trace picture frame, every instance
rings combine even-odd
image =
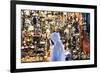
[[[72,4],[56,3],[43,2],[25,1],[11,1],[11,23],[10,28],[11,26],[10,35],[10,40],[11,56],[10,54],[11,59],[10,64],[11,64],[10,69],[11,72],[21,72],[38,71],[53,70],[70,69],[75,69],[86,68],[97,67],[97,6],[91,5]],[[58,19],[59,21],[60,15],[64,15],[64,11],[65,13],[65,17],[66,15],[67,17],[66,13],[68,13],[69,11],[68,18],[72,12],[77,15],[78,14],[82,14],[83,12],[83,15],[87,14],[88,17],[89,14],[89,18],[86,18],[86,20],[85,20],[85,15],[83,19],[83,24],[84,20],[86,21],[86,24],[89,20],[89,26],[88,28],[89,32],[87,32],[89,36],[89,59],[86,55],[87,58],[84,58],[87,60],[85,60],[82,58],[81,57],[77,59],[72,55],[72,59],[65,62],[65,61],[50,62],[46,61],[46,63],[44,59],[43,58],[43,62],[39,61],[33,61],[35,58],[33,60],[33,56],[32,57],[32,61],[27,61],[21,60],[26,58],[23,58],[23,56],[22,52],[25,53],[22,49],[23,49],[22,42],[22,32],[24,32],[20,29],[24,29],[24,25],[23,27],[22,25],[28,23],[22,20],[25,20],[25,17],[30,19],[32,21],[34,21],[27,25],[29,26],[31,24],[35,24],[34,22],[36,21],[32,20],[35,13],[38,13],[38,14],[36,18],[37,19],[39,20],[36,22],[40,22],[41,25],[42,23],[42,20],[41,23],[39,19],[42,19],[40,15],[39,14],[39,12],[44,15],[44,19],[43,22],[47,23],[48,24],[53,23],[53,18],[55,19],[54,23],[58,17]],[[32,17],[28,16],[26,11],[26,16],[23,18],[24,14],[22,13],[25,12],[25,10],[29,12],[33,12],[33,13]],[[45,30],[41,28],[42,32],[45,31]],[[56,26],[52,26],[52,27],[56,27],[57,26],[56,21]],[[34,54],[32,50],[32,56],[33,54]],[[85,30],[85,27],[82,28]],[[49,16],[52,15],[51,18]],[[37,33],[39,32],[33,31]],[[42,26],[45,27],[46,25]],[[54,40],[53,43],[55,44]],[[56,15],[55,16],[55,17],[52,16]],[[64,20],[61,23],[62,24]],[[88,44],[87,42],[86,46]],[[28,52],[29,51],[25,52],[28,53]],[[48,22],[45,21],[47,20]],[[80,16],[79,18],[81,18]],[[75,20],[77,20],[76,18]],[[57,22],[59,23],[61,22]],[[36,26],[35,28],[37,28]],[[73,50],[72,52],[74,52]],[[28,57],[30,57],[29,55]],[[47,14],[48,12],[48,15]],[[46,19],[47,18],[49,19]],[[52,44],[52,41],[51,42]]]

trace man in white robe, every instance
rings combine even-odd
[[[63,44],[62,43],[60,39],[60,36],[58,32],[54,32],[52,33],[50,38],[53,43],[54,46],[51,50],[51,61],[65,61],[64,50]]]

